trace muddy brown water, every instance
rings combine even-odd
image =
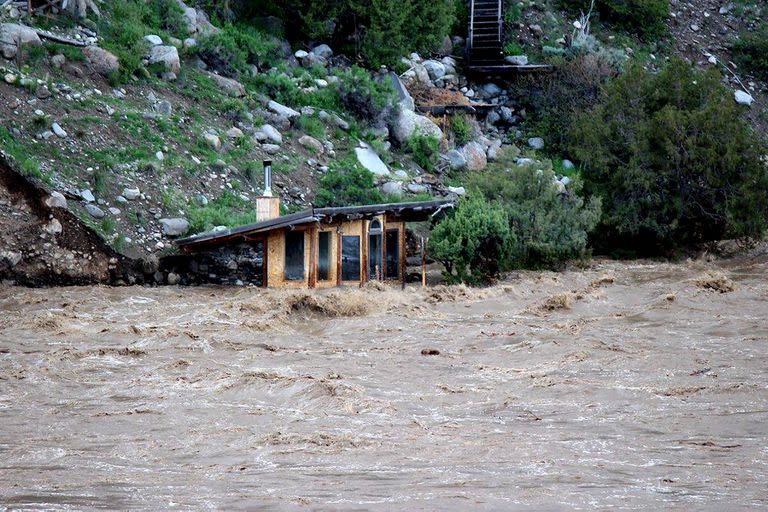
[[[394,290],[358,289],[313,293],[211,288],[126,288],[0,289],[0,507],[38,509],[405,510],[751,510],[768,507],[768,264],[765,258],[714,263],[596,263],[591,269],[556,273],[526,273],[490,289],[447,288]]]

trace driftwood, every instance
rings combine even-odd
[[[70,39],[65,37],[52,34],[48,32],[37,29],[34,29],[38,36],[41,38],[47,39],[57,43],[74,46],[83,47],[87,46],[87,42]]]

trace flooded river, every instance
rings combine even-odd
[[[751,510],[768,507],[768,265],[765,257],[715,263],[596,262],[590,269],[551,273],[522,273],[493,288],[355,289],[314,293],[213,288],[127,288],[0,289],[0,508],[52,509],[393,510]]]

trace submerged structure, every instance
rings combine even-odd
[[[270,187],[270,162],[265,162],[265,193],[257,199],[257,223],[239,227],[200,234],[176,241],[180,253],[165,262],[188,283],[246,284],[277,288],[320,288],[344,285],[358,285],[372,280],[404,282],[406,259],[406,223],[427,220],[455,203],[451,200],[382,204],[347,207],[312,208],[281,217],[279,198],[272,195]]]

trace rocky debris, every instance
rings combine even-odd
[[[157,35],[151,34],[152,35],[148,35],[144,36],[144,41],[151,45],[152,46],[158,46],[163,45],[163,41],[162,38]]]
[[[0,250],[0,262],[4,263],[12,268],[19,264],[23,258],[22,253],[8,250]]]
[[[83,53],[91,67],[96,73],[106,76],[119,70],[119,60],[115,55],[108,51],[97,46],[88,46],[83,49]]]
[[[31,28],[23,25],[11,23],[0,24],[0,52],[4,58],[11,59],[15,57],[18,51],[18,45],[37,46],[41,46],[42,42],[36,32]]]
[[[99,207],[92,203],[88,203],[85,205],[85,209],[89,215],[91,215],[93,218],[100,219],[105,217],[105,212]]]
[[[215,84],[226,92],[229,96],[236,97],[244,97],[246,93],[244,86],[236,80],[213,73],[207,73],[207,74]]]
[[[157,101],[153,106],[153,110],[158,113],[166,116],[170,116],[173,110],[172,105],[169,101],[165,100]]]
[[[276,114],[285,118],[290,119],[300,116],[300,112],[283,105],[273,100],[270,100],[267,105],[268,109]]]
[[[149,64],[159,64],[163,66],[165,70],[174,73],[178,73],[181,68],[180,60],[177,48],[173,46],[161,45],[151,47],[147,60]]]
[[[320,155],[324,153],[324,147],[322,143],[316,139],[308,135],[304,135],[298,139],[299,144],[315,153],[315,154]]]
[[[50,208],[67,208],[67,201],[64,195],[59,192],[55,191],[50,194],[50,195],[45,201],[46,205]]]
[[[355,148],[357,159],[361,166],[362,166],[375,176],[383,177],[387,177],[390,175],[390,171],[375,151],[368,145],[361,142],[359,147]]]
[[[538,150],[542,150],[545,146],[545,144],[543,138],[539,137],[532,137],[527,140],[528,145],[533,149]]]
[[[51,235],[55,235],[59,234],[63,232],[63,228],[59,220],[53,217],[48,223],[43,226],[43,231]]]
[[[471,141],[460,150],[466,161],[466,168],[469,170],[483,170],[487,165],[487,156],[485,147],[476,141]]]
[[[411,110],[401,110],[398,115],[394,123],[393,130],[393,134],[396,140],[402,144],[408,141],[413,135],[418,133],[434,137],[440,140],[443,138],[443,133],[439,126],[428,118],[418,114]]]
[[[186,233],[189,228],[189,222],[183,218],[161,218],[159,220],[163,234],[170,237],[180,236]]]
[[[741,105],[751,106],[752,102],[754,101],[752,96],[746,92],[741,90],[736,90],[734,96],[736,102]]]

